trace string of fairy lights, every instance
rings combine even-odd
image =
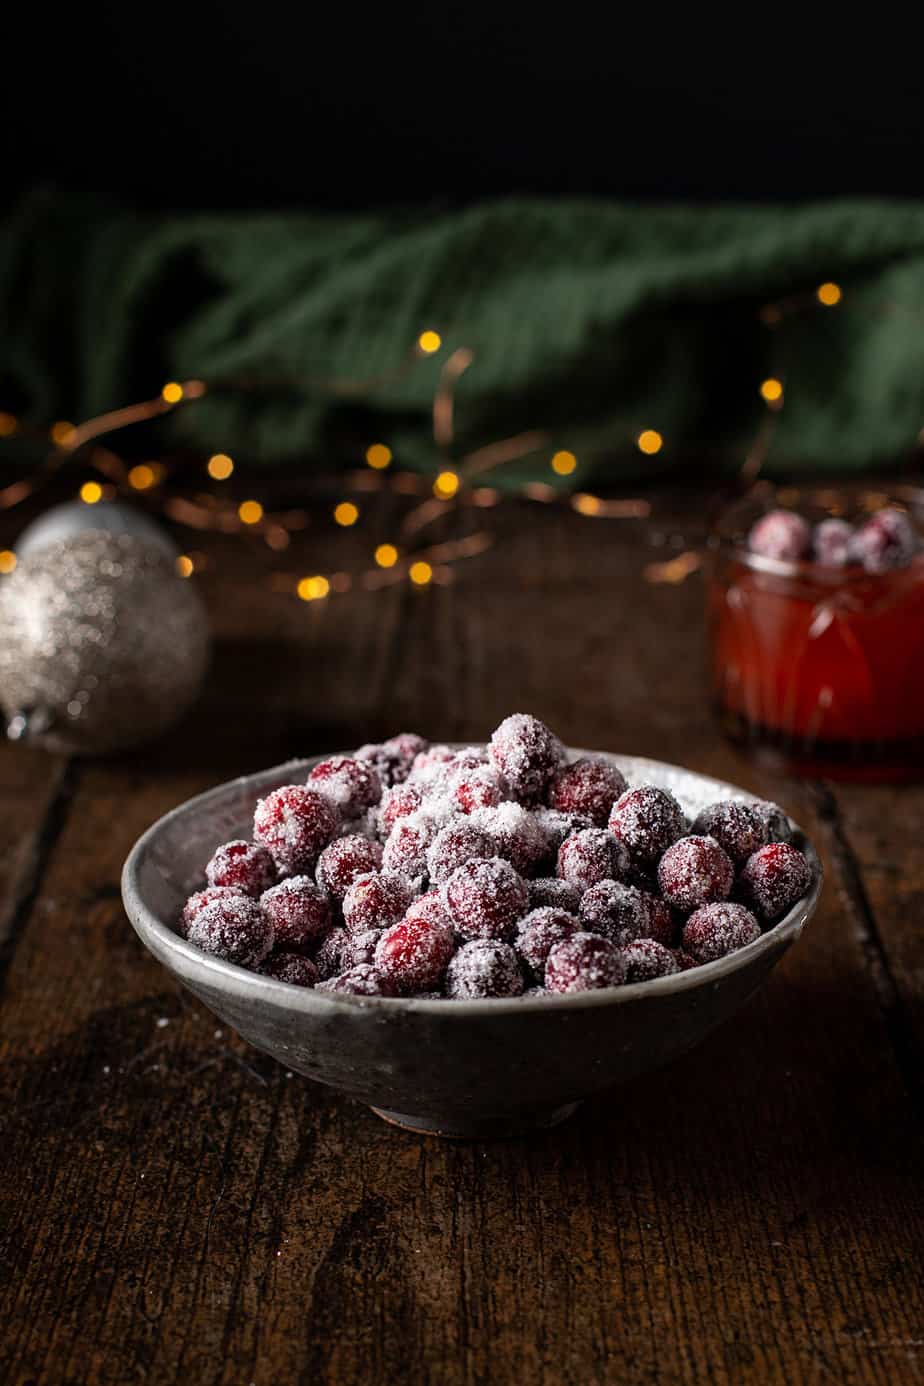
[[[430,476],[401,469],[387,441],[369,440],[358,468],[333,478],[316,476],[317,486],[339,485],[342,495],[328,510],[335,526],[349,531],[361,520],[370,498],[390,494],[411,502],[392,537],[375,545],[368,566],[357,571],[273,572],[270,587],[312,604],[358,589],[374,591],[403,581],[418,589],[451,582],[453,565],[483,553],[494,540],[488,527],[451,541],[426,543],[425,530],[464,502],[476,511],[489,511],[507,497],[567,506],[578,516],[596,519],[647,519],[651,505],[643,499],[609,499],[588,491],[564,489],[560,483],[578,472],[579,460],[574,451],[554,446],[545,432],[532,430],[487,444],[457,460],[452,456],[456,383],[474,361],[474,352],[462,346],[445,355],[432,405],[432,432],[438,469]],[[78,499],[88,507],[124,495],[144,496],[164,517],[188,531],[256,535],[273,553],[284,554],[296,534],[309,526],[308,508],[271,511],[256,496],[237,500],[221,493],[238,469],[232,454],[217,451],[199,464],[191,493],[180,493],[165,485],[190,464],[160,459],[129,464],[101,440],[125,428],[191,405],[210,391],[206,380],[167,381],[155,397],[75,424],[59,419],[46,430],[29,430],[13,413],[0,410],[0,440],[44,436],[53,447],[33,476],[0,488],[0,511],[22,504],[77,455],[95,475],[79,486]],[[785,377],[780,370],[759,382],[757,394],[765,407],[761,425],[742,463],[740,477],[752,484],[765,462],[779,414],[785,403]],[[372,382],[329,381],[312,383],[334,394],[359,396],[374,385],[399,378],[420,359],[437,356],[445,348],[439,331],[423,329],[405,358],[389,375]],[[812,291],[764,305],[759,320],[771,330],[790,315],[814,306],[832,310],[843,301],[843,289],[827,280]],[[545,451],[552,482],[533,481],[503,492],[490,485],[491,474],[513,461]],[[687,549],[665,562],[647,564],[643,574],[650,582],[681,582],[699,567],[699,553]],[[635,433],[631,444],[645,457],[655,458],[666,447],[663,433],[650,425]],[[206,556],[192,548],[177,559],[177,572],[186,579],[209,564]],[[0,550],[0,575],[14,571],[17,562],[14,550]],[[217,487],[201,492],[202,472]],[[240,382],[241,388],[259,389],[259,382]]]

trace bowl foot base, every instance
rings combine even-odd
[[[440,1118],[403,1113],[372,1107],[373,1112],[388,1123],[417,1134],[457,1140],[503,1139],[522,1136],[556,1126],[571,1117],[581,1104],[576,1102],[553,1108],[546,1108],[518,1116],[490,1117],[458,1117]]]

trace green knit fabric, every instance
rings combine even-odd
[[[357,463],[369,441],[386,441],[407,466],[434,467],[429,413],[442,359],[456,346],[470,347],[476,359],[458,386],[456,413],[459,450],[530,428],[546,430],[550,446],[503,471],[503,478],[546,477],[551,449],[570,448],[580,459],[579,483],[719,463],[736,468],[762,417],[758,383],[770,373],[784,377],[787,397],[771,452],[771,469],[841,470],[893,465],[909,456],[924,419],[924,205],[849,202],[796,208],[651,208],[592,202],[507,201],[443,214],[145,216],[37,195],[0,232],[0,407],[17,400],[33,420],[78,419],[154,393],[165,379],[195,377],[219,384],[200,404],[177,410],[163,426],[166,442],[232,452],[244,462],[304,461],[307,467]],[[423,328],[441,332],[442,351],[387,384]],[[771,331],[759,319],[762,304],[796,295],[810,302]],[[836,309],[811,306],[813,290],[823,280],[837,280],[845,294]],[[642,458],[632,440],[644,428],[657,428],[666,443],[656,458]],[[324,382],[360,382],[378,377],[386,382],[341,395]]]

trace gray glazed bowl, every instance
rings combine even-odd
[[[203,883],[204,865],[218,843],[249,835],[255,800],[280,785],[302,780],[317,758],[296,761],[228,783],[191,800],[161,818],[136,843],[125,863],[122,880],[124,906],[142,942],[181,983],[250,1043],[290,1069],[371,1105],[379,1115],[414,1130],[453,1137],[507,1136],[555,1124],[571,1114],[583,1098],[654,1068],[689,1049],[744,1004],[801,932],[818,903],[823,873],[816,853],[795,825],[796,842],[807,854],[815,873],[811,892],[759,940],[721,960],[675,976],[590,993],[534,999],[447,1001],[353,997],[300,988],[247,971],[199,951],[176,934],[174,925],[186,897]],[[689,815],[719,798],[753,798],[735,787],[655,760],[609,755],[631,784],[655,783],[673,791]]]

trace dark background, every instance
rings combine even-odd
[[[450,204],[507,193],[610,195],[629,199],[770,200],[852,194],[918,196],[923,188],[924,121],[917,47],[908,34],[832,28],[815,39],[780,10],[750,9],[733,22],[707,13],[685,26],[660,7],[644,21],[575,5],[544,10],[485,4],[314,8],[208,0],[185,9],[106,3],[59,14],[47,5],[20,10],[8,31],[1,98],[7,146],[2,194],[8,204],[36,182],[100,193],[146,207],[359,207],[384,204]]]

